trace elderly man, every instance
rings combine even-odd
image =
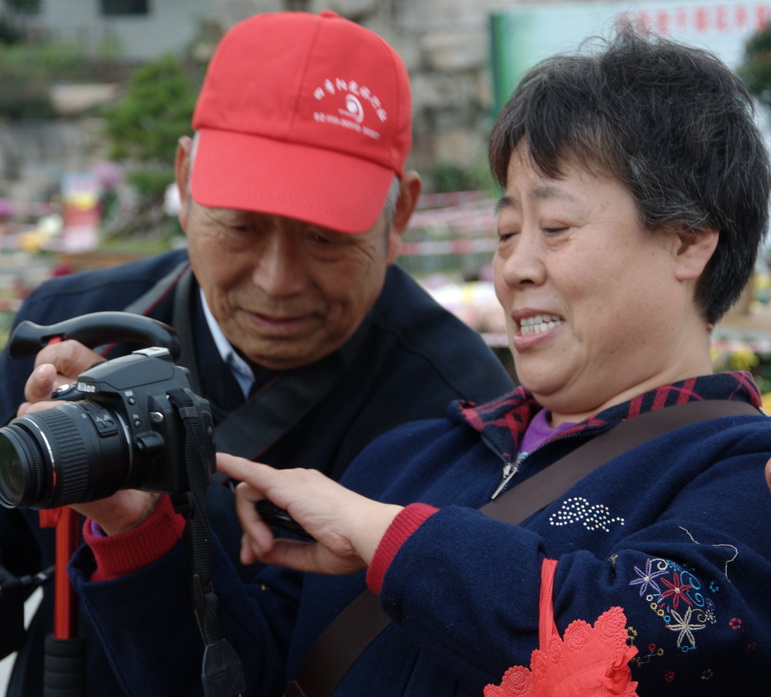
[[[175,167],[187,248],[118,267],[47,281],[30,296],[17,317],[45,325],[94,311],[127,310],[172,324],[182,335],[181,363],[191,371],[193,387],[212,403],[218,449],[277,465],[304,462],[336,479],[365,444],[403,421],[442,415],[449,401],[458,398],[482,402],[509,390],[511,382],[497,359],[477,335],[433,302],[407,274],[393,264],[421,188],[417,173],[404,169],[411,145],[411,101],[407,71],[395,51],[376,35],[327,11],[318,16],[302,13],[261,14],[239,23],[224,37],[210,65],[193,120],[194,138],[180,138]],[[34,573],[52,563],[51,531],[41,531],[31,511],[3,511],[0,517],[1,561],[17,575]],[[114,358],[136,347],[113,345],[100,356],[70,340],[41,350],[25,399],[36,402],[100,358]],[[21,650],[7,695],[41,695],[42,636],[49,630],[52,600],[47,593],[33,630]],[[11,361],[5,352],[0,362],[2,422],[14,417],[33,364]],[[212,524],[235,558],[241,534],[227,487],[211,486],[209,500]],[[88,643],[87,693],[93,697],[119,694],[89,623],[80,622]]]

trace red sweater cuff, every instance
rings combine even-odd
[[[96,568],[91,577],[91,581],[108,581],[128,575],[158,560],[170,551],[182,537],[185,524],[185,518],[174,511],[169,496],[163,495],[150,516],[138,526],[127,531],[113,536],[100,536],[92,530],[93,521],[87,518],[83,531],[85,541],[91,549],[95,559]]]
[[[370,590],[376,594],[380,593],[385,574],[392,561],[402,545],[427,519],[440,510],[428,504],[416,503],[406,507],[398,514],[389,527],[380,542],[367,572],[367,583]]]

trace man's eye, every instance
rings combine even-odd
[[[517,232],[513,230],[502,230],[497,233],[499,243],[500,242],[504,242],[515,237]]]

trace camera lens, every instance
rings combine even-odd
[[[34,465],[35,452],[28,449],[24,440],[18,438],[15,432],[0,428],[0,503],[7,507],[16,507],[29,495],[30,488],[34,488],[33,479],[40,470],[39,463]]]
[[[128,433],[124,423],[118,414],[112,410],[88,401],[62,403],[54,408],[25,415],[11,421],[9,425],[0,429],[0,505],[11,508],[18,507],[49,508],[103,498],[126,486],[132,476],[132,455]]]

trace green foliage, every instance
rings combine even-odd
[[[490,191],[494,188],[486,163],[471,169],[464,169],[455,165],[445,163],[436,165],[428,169],[427,178],[430,190],[434,193],[441,193],[474,190],[481,190]]]
[[[40,11],[40,0],[6,0],[6,4],[14,11],[22,13],[34,14]]]
[[[749,91],[767,108],[771,108],[771,23],[767,23],[765,27],[750,37],[746,43],[743,63],[736,72],[743,79]]]
[[[115,160],[130,159],[140,162],[173,164],[178,136],[190,132],[190,123],[197,95],[197,87],[181,59],[168,55],[144,64],[133,73],[123,98],[117,106],[104,110],[106,132],[111,141],[112,149],[110,156]]]
[[[175,176],[173,168],[169,167],[153,167],[134,170],[127,175],[127,179],[136,189],[140,196],[155,199],[162,199],[167,187],[175,180]]]

